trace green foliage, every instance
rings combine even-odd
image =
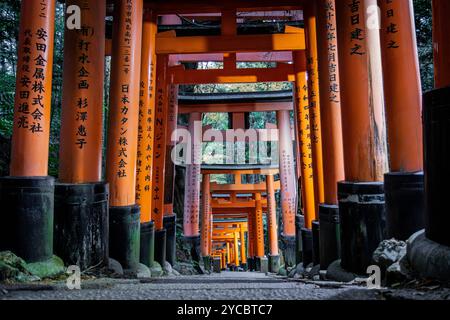
[[[414,0],[416,31],[418,51],[421,69],[422,87],[424,91],[431,90],[434,86],[433,54],[432,37],[432,15],[431,0]]]

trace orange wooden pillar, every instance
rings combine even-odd
[[[154,121],[156,98],[156,63],[155,44],[157,29],[157,25],[156,21],[157,17],[155,13],[150,11],[144,14],[141,61],[140,89],[139,112],[138,145],[136,179],[136,201],[141,208],[141,223],[149,223],[152,219],[151,207],[152,197],[152,173],[153,161]]]
[[[239,232],[237,231],[235,232],[234,233],[234,240],[233,244],[234,246],[234,263],[237,268],[240,265],[239,260],[239,240],[238,242],[239,236]]]
[[[204,264],[206,269],[209,270],[211,269],[211,257],[210,244],[212,240],[211,237],[211,227],[212,215],[211,206],[210,183],[210,174],[204,174],[202,181],[202,211],[201,234],[201,254],[203,258]]]
[[[226,269],[227,265],[226,249],[224,250],[222,250],[221,256],[222,270]]]
[[[168,78],[168,98],[169,100],[167,113],[166,140],[166,150],[164,196],[164,213],[163,224],[166,231],[166,259],[172,266],[176,261],[176,215],[173,209],[175,170],[174,159],[172,159],[172,150],[175,145],[175,141],[172,141],[172,137],[175,137],[177,125],[178,113],[178,85],[173,83],[173,77],[171,74]],[[175,64],[171,61],[169,56],[169,67]]]
[[[51,111],[52,78],[55,0],[36,1],[32,0],[23,0],[21,4],[16,81],[16,87],[14,107],[14,116],[10,170],[10,177],[4,177],[0,179],[0,195],[4,212],[9,214],[4,215],[0,228],[0,250],[10,250],[28,262],[43,261],[51,258],[53,251],[53,225],[54,179],[48,176],[48,157]]]
[[[67,6],[76,5],[81,8],[81,30],[64,28],[64,44],[63,87],[59,158],[59,182],[55,187],[55,253],[70,265],[77,264],[83,270],[90,267],[105,264],[108,257],[107,247],[108,235],[108,209],[107,205],[108,185],[102,181],[102,157],[103,139],[99,138],[103,136],[103,98],[105,43],[105,25],[106,1],[93,1],[71,0],[66,2]],[[104,205],[99,206],[97,200],[102,198]],[[86,222],[79,225],[80,219]],[[70,217],[66,214],[71,211]]]
[[[320,102],[322,133],[323,159],[324,185],[324,201],[319,205],[318,216],[321,225],[320,240],[320,263],[321,267],[324,271],[332,261],[338,260],[340,253],[339,236],[338,229],[336,225],[339,215],[337,186],[339,181],[345,181],[342,132],[339,70],[336,15],[335,0],[318,0],[317,5],[317,26],[318,60],[320,92]]]
[[[106,174],[110,187],[110,256],[120,262],[124,268],[133,270],[137,268],[139,261],[140,231],[140,209],[136,202],[136,171],[139,117],[139,100],[141,61],[141,50],[143,7],[143,0],[129,2],[124,0],[116,2],[114,15],[111,69],[111,74],[108,136],[107,163]]]
[[[51,106],[54,27],[55,1],[51,0],[38,2],[29,0],[21,3],[21,11],[18,50],[19,59],[17,67],[14,121],[12,139],[12,146],[10,168],[10,175],[16,177],[42,177],[48,175],[48,157],[49,141]]]
[[[166,147],[166,130],[168,118],[168,106],[169,102],[168,95],[168,59],[167,55],[157,55],[156,68],[156,96],[154,120],[153,160],[152,175],[152,193],[151,212],[155,227],[155,261],[162,265],[166,264],[166,231],[163,224],[164,212],[164,197],[165,175]]]
[[[138,130],[138,146],[136,170],[136,203],[140,206],[141,214],[140,262],[151,268],[154,262],[154,250],[155,228],[151,213],[152,193],[153,142],[154,140],[154,121],[156,97],[156,63],[155,44],[157,28],[156,15],[153,11],[146,11],[144,14],[142,38],[141,67],[140,78],[139,123]]]
[[[63,79],[63,92],[61,118],[61,123],[59,180],[64,183],[82,183],[97,182],[102,179],[102,139],[98,139],[103,135],[103,100],[105,29],[104,23],[106,8],[106,1],[94,1],[72,0],[67,2],[67,6],[72,5],[77,5],[82,9],[81,18],[82,30],[65,28]]]
[[[281,187],[281,208],[283,224],[282,237],[285,244],[285,250],[284,254],[287,265],[291,266],[295,265],[295,218],[297,202],[297,193],[295,179],[294,180],[295,175],[293,147],[291,132],[290,115],[288,110],[277,111],[277,120],[279,136],[278,149],[279,147],[279,171]]]
[[[254,224],[255,230],[255,250],[256,270],[259,271],[261,267],[261,259],[265,257],[264,246],[264,237],[263,214],[261,193],[257,192],[255,195],[255,210],[254,208],[255,216]]]
[[[388,132],[390,171],[385,177],[386,211],[388,237],[406,241],[414,233],[424,228],[423,213],[424,209],[423,170],[422,99],[420,73],[415,32],[413,5],[412,0],[405,1],[379,2],[381,10],[381,34],[383,59],[384,83]]]
[[[318,50],[318,59],[320,86],[320,102],[323,148],[323,153],[324,159],[323,163],[324,179],[324,199],[322,203],[330,205],[337,205],[337,183],[345,179],[343,149],[341,117],[341,109],[338,54],[335,0],[318,0],[317,32]]]
[[[450,32],[450,25],[448,17],[450,10],[450,2],[443,0],[432,0],[433,26],[433,37],[434,59],[434,69],[435,87],[436,89],[450,86],[450,44],[448,41],[448,36]]]
[[[365,273],[367,267],[370,263],[372,254],[382,239],[384,224],[384,202],[383,177],[388,170],[387,159],[386,128],[384,120],[384,111],[381,57],[379,32],[376,25],[378,20],[371,10],[377,12],[376,1],[367,0],[355,2],[351,0],[337,0],[336,5],[338,33],[343,136],[344,145],[345,173],[347,182],[339,183],[338,187],[341,230],[342,268],[355,273]]]
[[[200,256],[200,232],[199,228],[200,198],[200,180],[201,172],[202,150],[202,113],[191,113],[189,119],[190,145],[187,151],[186,162],[186,170],[184,208],[184,215],[183,228],[185,240],[191,245],[193,256]]]
[[[247,267],[247,261],[246,242],[245,237],[244,224],[241,224],[240,227],[240,235],[239,233],[240,241],[240,250],[241,262],[240,264],[246,271]],[[248,226],[247,229],[248,231]]]
[[[248,262],[248,269],[252,272],[255,268],[255,237],[254,218],[255,218],[254,214],[254,210],[249,210],[247,214],[248,218],[248,227],[247,236],[248,242],[247,240],[248,250],[247,260]]]
[[[323,162],[321,116],[320,94],[319,81],[318,58],[317,29],[316,20],[317,12],[316,1],[309,1],[305,3],[304,10],[306,45],[308,84],[308,94],[310,127],[312,147],[314,182],[316,213],[320,204],[324,203],[324,181]]]
[[[231,263],[231,253],[230,242],[226,241],[226,266],[229,266]]]
[[[279,272],[280,262],[278,243],[278,230],[276,212],[276,204],[274,186],[274,175],[270,174],[266,175],[267,205],[267,224],[268,228],[269,248],[269,271],[275,273]]]
[[[301,187],[303,198],[303,213],[305,217],[305,225],[308,229],[312,227],[312,221],[316,219],[315,197],[314,192],[314,185],[312,153],[312,147],[310,123],[309,121],[310,117],[308,98],[308,88],[306,76],[306,57],[304,52],[300,51],[294,51],[293,53],[295,76],[295,113],[298,129],[297,136],[300,146],[300,158],[297,163],[301,166]]]

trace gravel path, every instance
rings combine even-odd
[[[225,300],[324,300],[328,299],[337,300],[357,299],[372,300],[386,299],[391,294],[392,299],[400,297],[401,292],[395,293],[391,291],[380,291],[368,290],[363,287],[337,285],[322,283],[307,283],[289,280],[271,275],[248,272],[244,273],[222,272],[221,274],[190,276],[170,277],[142,280],[105,279],[82,281],[81,290],[68,290],[63,282],[52,283],[47,285],[39,285],[32,290],[28,286],[16,287],[0,286],[0,299],[9,300],[36,300],[40,299],[59,300],[115,300],[119,299],[138,300],[212,300],[218,299]],[[413,298],[416,292],[412,292],[407,298]]]

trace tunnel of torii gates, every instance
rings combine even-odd
[[[55,10],[55,0],[22,0],[10,176],[1,178],[1,249],[11,250],[29,262],[43,262],[56,253],[67,264],[77,264],[83,269],[105,265],[110,257],[120,262],[124,269],[133,272],[140,263],[150,267],[155,264],[175,263],[174,164],[170,156],[175,143],[171,138],[180,113],[189,114],[189,132],[196,133],[195,123],[207,112],[228,112],[232,118],[232,129],[247,129],[246,116],[250,112],[277,112],[279,166],[230,165],[200,166],[202,138],[191,139],[186,172],[183,227],[184,238],[192,247],[192,257],[205,260],[205,267],[246,266],[252,269],[278,269],[281,259],[285,265],[320,263],[322,270],[340,257],[344,270],[364,275],[372,253],[382,239],[393,237],[404,240],[422,228],[430,241],[450,246],[450,217],[445,210],[450,178],[449,153],[450,43],[446,37],[450,32],[450,1],[433,0],[433,28],[436,88],[422,99],[412,0],[336,0],[224,1],[220,3],[177,0],[152,1],[134,0],[67,0],[66,5],[78,5],[81,10],[81,29],[65,29],[59,175],[58,181],[48,175],[48,161]],[[264,97],[192,97],[178,101],[178,85],[272,82],[291,81],[294,89],[287,99],[269,93]],[[111,54],[111,70],[105,180],[102,173],[104,59]],[[222,69],[190,70],[184,63],[207,61],[223,62]],[[273,62],[272,68],[237,68],[237,62]],[[226,185],[210,183],[213,174],[233,175],[234,183]],[[216,21],[216,28],[205,30],[197,26],[204,21]],[[241,178],[249,174],[259,176],[255,184],[243,183]],[[112,15],[112,37],[107,37],[105,18]],[[280,192],[280,220],[277,216],[275,190]],[[264,225],[268,225],[268,253],[264,244]],[[252,28],[244,21],[267,21]],[[288,117],[291,109],[295,114],[292,128]],[[375,4],[380,6],[379,29],[376,11]]]

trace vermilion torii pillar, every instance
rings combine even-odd
[[[324,183],[322,140],[321,117],[320,93],[319,82],[318,59],[317,29],[316,22],[317,11],[316,1],[306,1],[304,9],[305,30],[306,42],[307,68],[308,76],[308,96],[310,119],[310,127],[312,147],[313,163],[314,183],[316,210],[317,211],[320,204],[324,202]]]
[[[168,106],[169,102],[168,89],[168,59],[167,55],[157,55],[156,96],[154,122],[153,160],[152,175],[152,197],[151,208],[152,218],[155,224],[155,259],[162,267],[166,262],[166,231],[163,226],[164,210],[165,167],[166,155],[166,130],[168,119]]]
[[[234,233],[234,243],[233,241],[234,248],[233,253],[234,251],[234,263],[237,268],[240,264],[239,263],[239,242],[238,244],[239,233],[240,232],[236,231]]]
[[[279,167],[281,190],[281,204],[283,224],[283,230],[282,234],[285,245],[285,258],[287,265],[291,266],[295,265],[295,221],[296,199],[296,193],[295,174],[293,149],[289,111],[277,111],[277,121],[279,133],[279,141],[278,145],[279,149]]]
[[[135,271],[139,264],[140,232],[140,209],[136,202],[136,172],[138,137],[139,115],[139,101],[141,58],[141,45],[143,10],[143,0],[137,0],[131,1],[121,0],[115,2],[111,70],[110,99],[110,110],[108,132],[107,165],[107,179],[110,184],[110,252],[111,257],[119,261],[125,270]]]
[[[422,102],[420,72],[416,41],[413,6],[412,0],[395,1],[379,1],[381,12],[381,32],[384,79],[384,85],[388,131],[388,139],[390,168],[391,172],[385,175],[386,214],[387,226],[387,237],[406,241],[411,235],[424,227],[423,213],[424,209],[422,128]]]
[[[169,99],[166,132],[166,150],[165,173],[164,198],[164,213],[163,224],[166,231],[166,259],[172,266],[175,262],[176,258],[176,214],[173,209],[175,171],[174,161],[171,157],[172,151],[175,145],[175,141],[171,138],[176,136],[178,113],[178,85],[173,83],[173,78],[169,77],[168,79],[168,91]],[[175,63],[169,58],[169,66],[173,66]]]
[[[257,192],[255,195],[254,223],[255,233],[255,252],[256,266],[256,270],[261,271],[261,266],[262,260],[265,256],[264,247],[264,232],[263,217],[262,200],[261,193]]]
[[[266,176],[267,203],[267,224],[268,228],[269,248],[269,271],[274,273],[278,273],[280,265],[279,253],[278,242],[278,233],[276,211],[276,204],[274,186],[274,175],[270,174]]]
[[[81,29],[65,28],[62,107],[61,118],[59,181],[55,188],[55,252],[69,265],[77,264],[82,269],[104,266],[108,260],[108,185],[102,181],[103,102],[103,97],[105,42],[105,28],[106,0],[97,1],[71,0],[66,2],[67,7],[75,5],[81,9]]]
[[[297,124],[297,139],[299,140],[300,152],[300,158],[297,162],[301,167],[301,176],[300,180],[302,196],[303,212],[305,219],[305,226],[310,229],[312,226],[312,221],[316,219],[313,169],[311,132],[310,125],[310,117],[308,93],[308,88],[306,76],[306,59],[305,52],[299,51],[294,51],[293,54],[295,74],[295,116]]]
[[[365,274],[367,266],[370,265],[372,254],[384,237],[384,202],[383,177],[388,170],[387,157],[386,131],[384,117],[383,87],[379,31],[376,0],[337,0],[336,5],[338,32],[342,117],[346,182],[341,182],[338,187],[341,230],[342,267],[354,273]]]
[[[245,234],[244,227],[243,228],[244,223],[241,223],[240,228],[240,236],[239,234],[240,240],[240,246],[241,266],[245,271],[247,268],[247,258]],[[248,226],[247,228],[247,233],[248,231]]]
[[[321,269],[326,270],[330,263],[338,260],[340,253],[340,240],[337,225],[339,221],[338,197],[337,186],[339,181],[345,181],[342,132],[341,117],[341,106],[339,72],[336,15],[335,0],[317,0],[317,31],[318,53],[318,62],[320,85],[320,102],[322,133],[323,159],[324,185],[324,201],[319,205],[320,237],[320,261]]]
[[[28,262],[40,262],[51,258],[53,253],[53,233],[54,179],[48,176],[48,159],[51,107],[55,0],[23,0],[21,4],[16,81],[16,87],[10,170],[10,177],[0,178],[1,201],[5,214],[0,229],[0,250],[10,250]]]
[[[248,225],[247,232],[247,236],[248,240],[247,242],[248,246],[247,255],[248,268],[251,272],[255,270],[255,236],[254,211],[250,209],[247,213]]]
[[[206,270],[210,270],[212,262],[211,257],[210,244],[212,240],[211,237],[211,225],[212,219],[210,187],[210,174],[204,174],[202,180],[202,212],[201,235],[201,254],[203,258],[204,264]]]
[[[153,11],[144,12],[144,18],[142,32],[141,73],[140,72],[139,111],[138,146],[136,172],[136,203],[140,206],[141,216],[140,262],[149,267],[152,267],[154,260],[154,250],[155,230],[151,212],[152,204],[153,145],[154,137],[154,122],[156,98],[156,63],[155,44],[157,29],[157,16]]]
[[[231,253],[230,242],[228,241],[226,241],[226,263],[225,268],[230,266],[231,262]]]
[[[188,147],[186,159],[186,170],[184,208],[184,215],[183,228],[185,240],[191,245],[191,255],[194,260],[198,260],[200,255],[200,235],[199,226],[200,204],[200,184],[202,153],[202,113],[191,113],[189,119],[190,144]]]

